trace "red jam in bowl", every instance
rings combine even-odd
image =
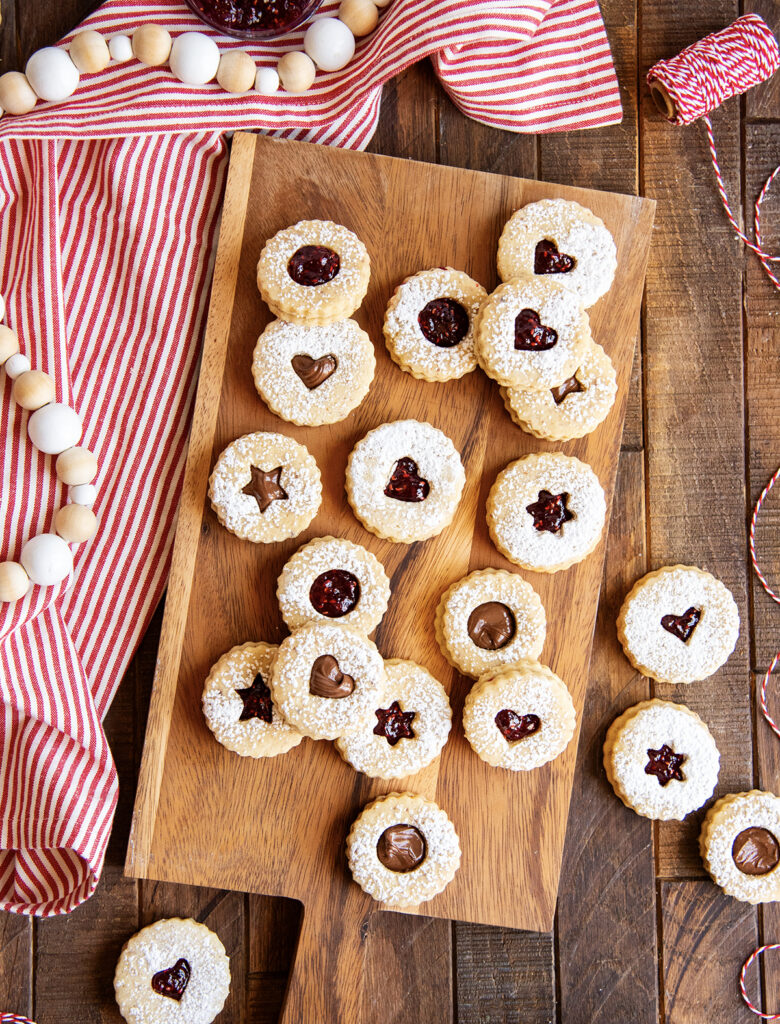
[[[238,38],[251,39],[262,39],[283,35],[300,26],[319,8],[323,0],[187,0],[188,5],[202,20],[215,29]]]

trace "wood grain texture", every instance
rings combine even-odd
[[[33,993],[33,925],[29,918],[0,912],[0,1006],[7,1011],[27,1016],[32,1013]]]
[[[489,545],[481,514],[473,537],[476,508],[506,457],[541,447],[514,429],[500,410],[498,393],[478,374],[461,383],[445,406],[429,386],[400,375],[381,348],[375,398],[345,422],[322,431],[294,430],[270,416],[255,396],[247,369],[252,347],[266,317],[255,288],[255,263],[265,238],[292,220],[320,214],[358,228],[374,257],[373,286],[360,317],[376,337],[391,286],[411,271],[441,261],[464,267],[492,286],[496,237],[510,210],[551,190],[535,183],[258,139],[253,192],[273,167],[275,179],[296,181],[286,198],[249,205],[235,295],[224,294],[234,317],[211,461],[231,439],[251,429],[281,430],[306,442],[326,474],[324,508],[306,536],[261,553],[262,574],[256,575],[257,551],[223,531],[206,509],[192,582],[174,577],[177,597],[191,590],[189,619],[177,619],[183,653],[168,743],[151,740],[155,762],[165,748],[166,763],[155,826],[142,789],[135,815],[149,815],[142,828],[152,838],[147,861],[139,858],[139,843],[132,844],[128,870],[156,877],[303,897],[306,903],[285,1013],[294,1021],[314,992],[324,1016],[348,1015],[357,996],[364,946],[362,926],[371,904],[347,878],[341,846],[349,823],[370,794],[390,789],[357,779],[329,747],[307,743],[272,763],[240,764],[215,744],[201,722],[198,700],[207,668],[225,648],[249,635],[280,637],[273,583],[284,561],[305,537],[335,529],[377,551],[393,578],[409,551],[368,537],[344,508],[342,468],[348,451],[366,429],[399,414],[432,420],[447,431],[463,454],[470,483],[455,522],[441,537],[415,549],[415,576],[396,579],[396,599],[377,635],[385,654],[410,650],[449,684],[457,715],[467,685],[446,668],[429,626],[415,610],[434,607],[441,590],[470,567],[503,563]],[[414,784],[438,798],[455,820],[464,846],[464,864],[450,888],[424,908],[435,915],[535,927],[551,924],[574,748],[549,769],[510,779],[478,763],[458,732],[442,755],[437,787],[435,768]],[[600,432],[566,447],[592,463],[609,492],[614,473],[651,207],[631,198],[557,189],[590,205],[607,220],[622,253],[618,281],[593,316],[594,332],[603,338],[618,368],[623,397]],[[555,641],[555,620],[550,631],[550,662],[567,681],[581,707],[600,566],[595,557],[558,578],[534,579],[544,602],[569,607],[565,646]],[[231,821],[231,842],[217,863],[201,841],[205,807],[210,820]],[[421,224],[420,238],[386,240],[397,220]],[[252,835],[262,814],[265,848],[279,852],[272,858],[258,858]],[[195,749],[199,784],[185,789],[175,781],[184,767],[190,773]],[[232,593],[243,578],[242,601],[214,602],[214,593]],[[296,859],[287,863],[281,851],[289,835],[296,835]],[[327,797],[313,806],[307,796],[311,776]],[[201,462],[197,512],[203,510],[206,468]],[[176,687],[176,675],[158,671],[158,686]],[[529,808],[543,825],[540,837],[523,814]],[[521,878],[525,898],[506,900],[507,886],[517,889]],[[338,929],[327,949],[322,946],[322,929]],[[512,836],[509,858],[502,849],[504,832]],[[327,186],[331,175],[342,185],[336,196]],[[468,210],[470,232],[456,230]],[[342,921],[334,921],[332,906],[342,906]],[[490,786],[491,803],[477,797]],[[189,508],[183,518],[194,534]],[[246,812],[255,792],[254,813]]]

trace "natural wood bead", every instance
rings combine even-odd
[[[58,478],[65,484],[69,486],[77,486],[91,483],[98,471],[98,461],[95,455],[86,447],[72,447],[60,454],[57,459],[55,466]]]
[[[314,82],[316,74],[316,68],[314,62],[304,53],[300,51],[290,51],[278,61],[277,70],[283,89],[292,94],[302,93],[308,90]]]
[[[356,37],[368,35],[373,31],[377,24],[379,15],[377,5],[371,0],[342,0],[338,13],[339,20],[343,21]]]
[[[23,598],[30,588],[31,582],[25,570],[19,563],[10,561],[0,563],[0,602],[13,602]]]
[[[246,51],[230,50],[222,54],[220,59],[216,77],[219,85],[226,91],[233,93],[245,93],[253,88],[257,69],[254,61]]]
[[[17,335],[10,328],[5,325],[0,324],[0,365],[4,364],[6,360],[19,352],[19,343]]]
[[[94,30],[84,30],[75,36],[69,47],[70,58],[81,73],[96,73],[105,69],[111,61],[108,45],[102,35]]]
[[[12,390],[12,399],[24,409],[34,411],[53,401],[55,396],[55,382],[46,372],[31,369],[15,379]]]
[[[90,508],[77,504],[67,504],[59,509],[55,515],[54,524],[57,534],[68,543],[80,544],[88,540],[95,534],[97,528],[97,518]]]
[[[10,114],[19,115],[28,113],[34,108],[37,102],[37,96],[24,74],[16,71],[11,71],[0,76],[0,106]]]
[[[134,55],[140,62],[148,66],[159,66],[165,63],[169,58],[173,42],[170,34],[164,27],[150,23],[139,27],[133,34],[132,41]]]
[[[393,0],[372,0],[379,9],[389,6],[392,1]]]

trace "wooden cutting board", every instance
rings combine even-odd
[[[611,504],[655,203],[642,199],[240,134],[234,138],[206,337],[158,661],[126,867],[131,876],[293,897],[304,903],[303,923],[283,1021],[350,1024],[361,1019],[363,925],[378,908],[350,879],[344,855],[344,837],[361,807],[379,793],[410,788],[438,801],[454,821],[463,849],[462,866],[446,891],[419,909],[428,915],[534,930],[552,928],[577,742],[553,763],[526,774],[490,768],[475,755],[463,737],[459,715],[471,682],[448,666],[435,641],[433,622],[437,600],[450,583],[477,567],[494,566],[518,571],[491,546],[485,520],[485,497],[498,471],[512,459],[534,451],[561,450],[591,464]],[[216,743],[201,717],[200,696],[209,667],[230,646],[250,640],[280,641],[285,633],[275,597],[276,580],[285,561],[302,542],[322,534],[337,534],[364,544],[380,558],[392,580],[392,602],[375,638],[382,655],[418,660],[449,688],[454,714],[452,734],[439,760],[416,776],[391,782],[367,779],[342,762],[331,743],[307,741],[283,757],[260,761],[239,758]],[[495,256],[501,228],[516,207],[547,196],[578,200],[604,219],[618,246],[618,271],[612,288],[590,313],[594,336],[610,354],[618,373],[618,398],[607,420],[588,437],[562,445],[541,442],[515,427],[504,410],[497,386],[479,371],[446,385],[421,382],[400,371],[387,354],[380,329],[392,289],[407,275],[440,264],[463,269],[490,289],[496,286]],[[255,266],[265,240],[286,225],[308,218],[332,219],[358,232],[371,254],[373,278],[357,319],[376,343],[377,373],[367,400],[341,424],[300,429],[273,416],[254,390],[250,369],[253,346],[270,317],[256,289]],[[382,422],[411,417],[429,421],[449,435],[463,456],[468,481],[454,521],[439,537],[410,547],[382,541],[365,531],[349,510],[344,491],[346,457],[357,439]],[[234,438],[257,429],[281,432],[304,442],[321,466],[324,502],[311,527],[297,539],[265,547],[240,540],[221,528],[206,499],[207,479],[218,453]],[[565,680],[581,715],[603,565],[604,541],[588,559],[555,575],[520,572],[539,591],[549,620],[542,660]]]

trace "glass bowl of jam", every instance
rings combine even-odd
[[[207,24],[221,32],[241,39],[258,40],[282,36],[306,22],[320,7],[322,0],[186,0],[187,4],[196,15]]]

